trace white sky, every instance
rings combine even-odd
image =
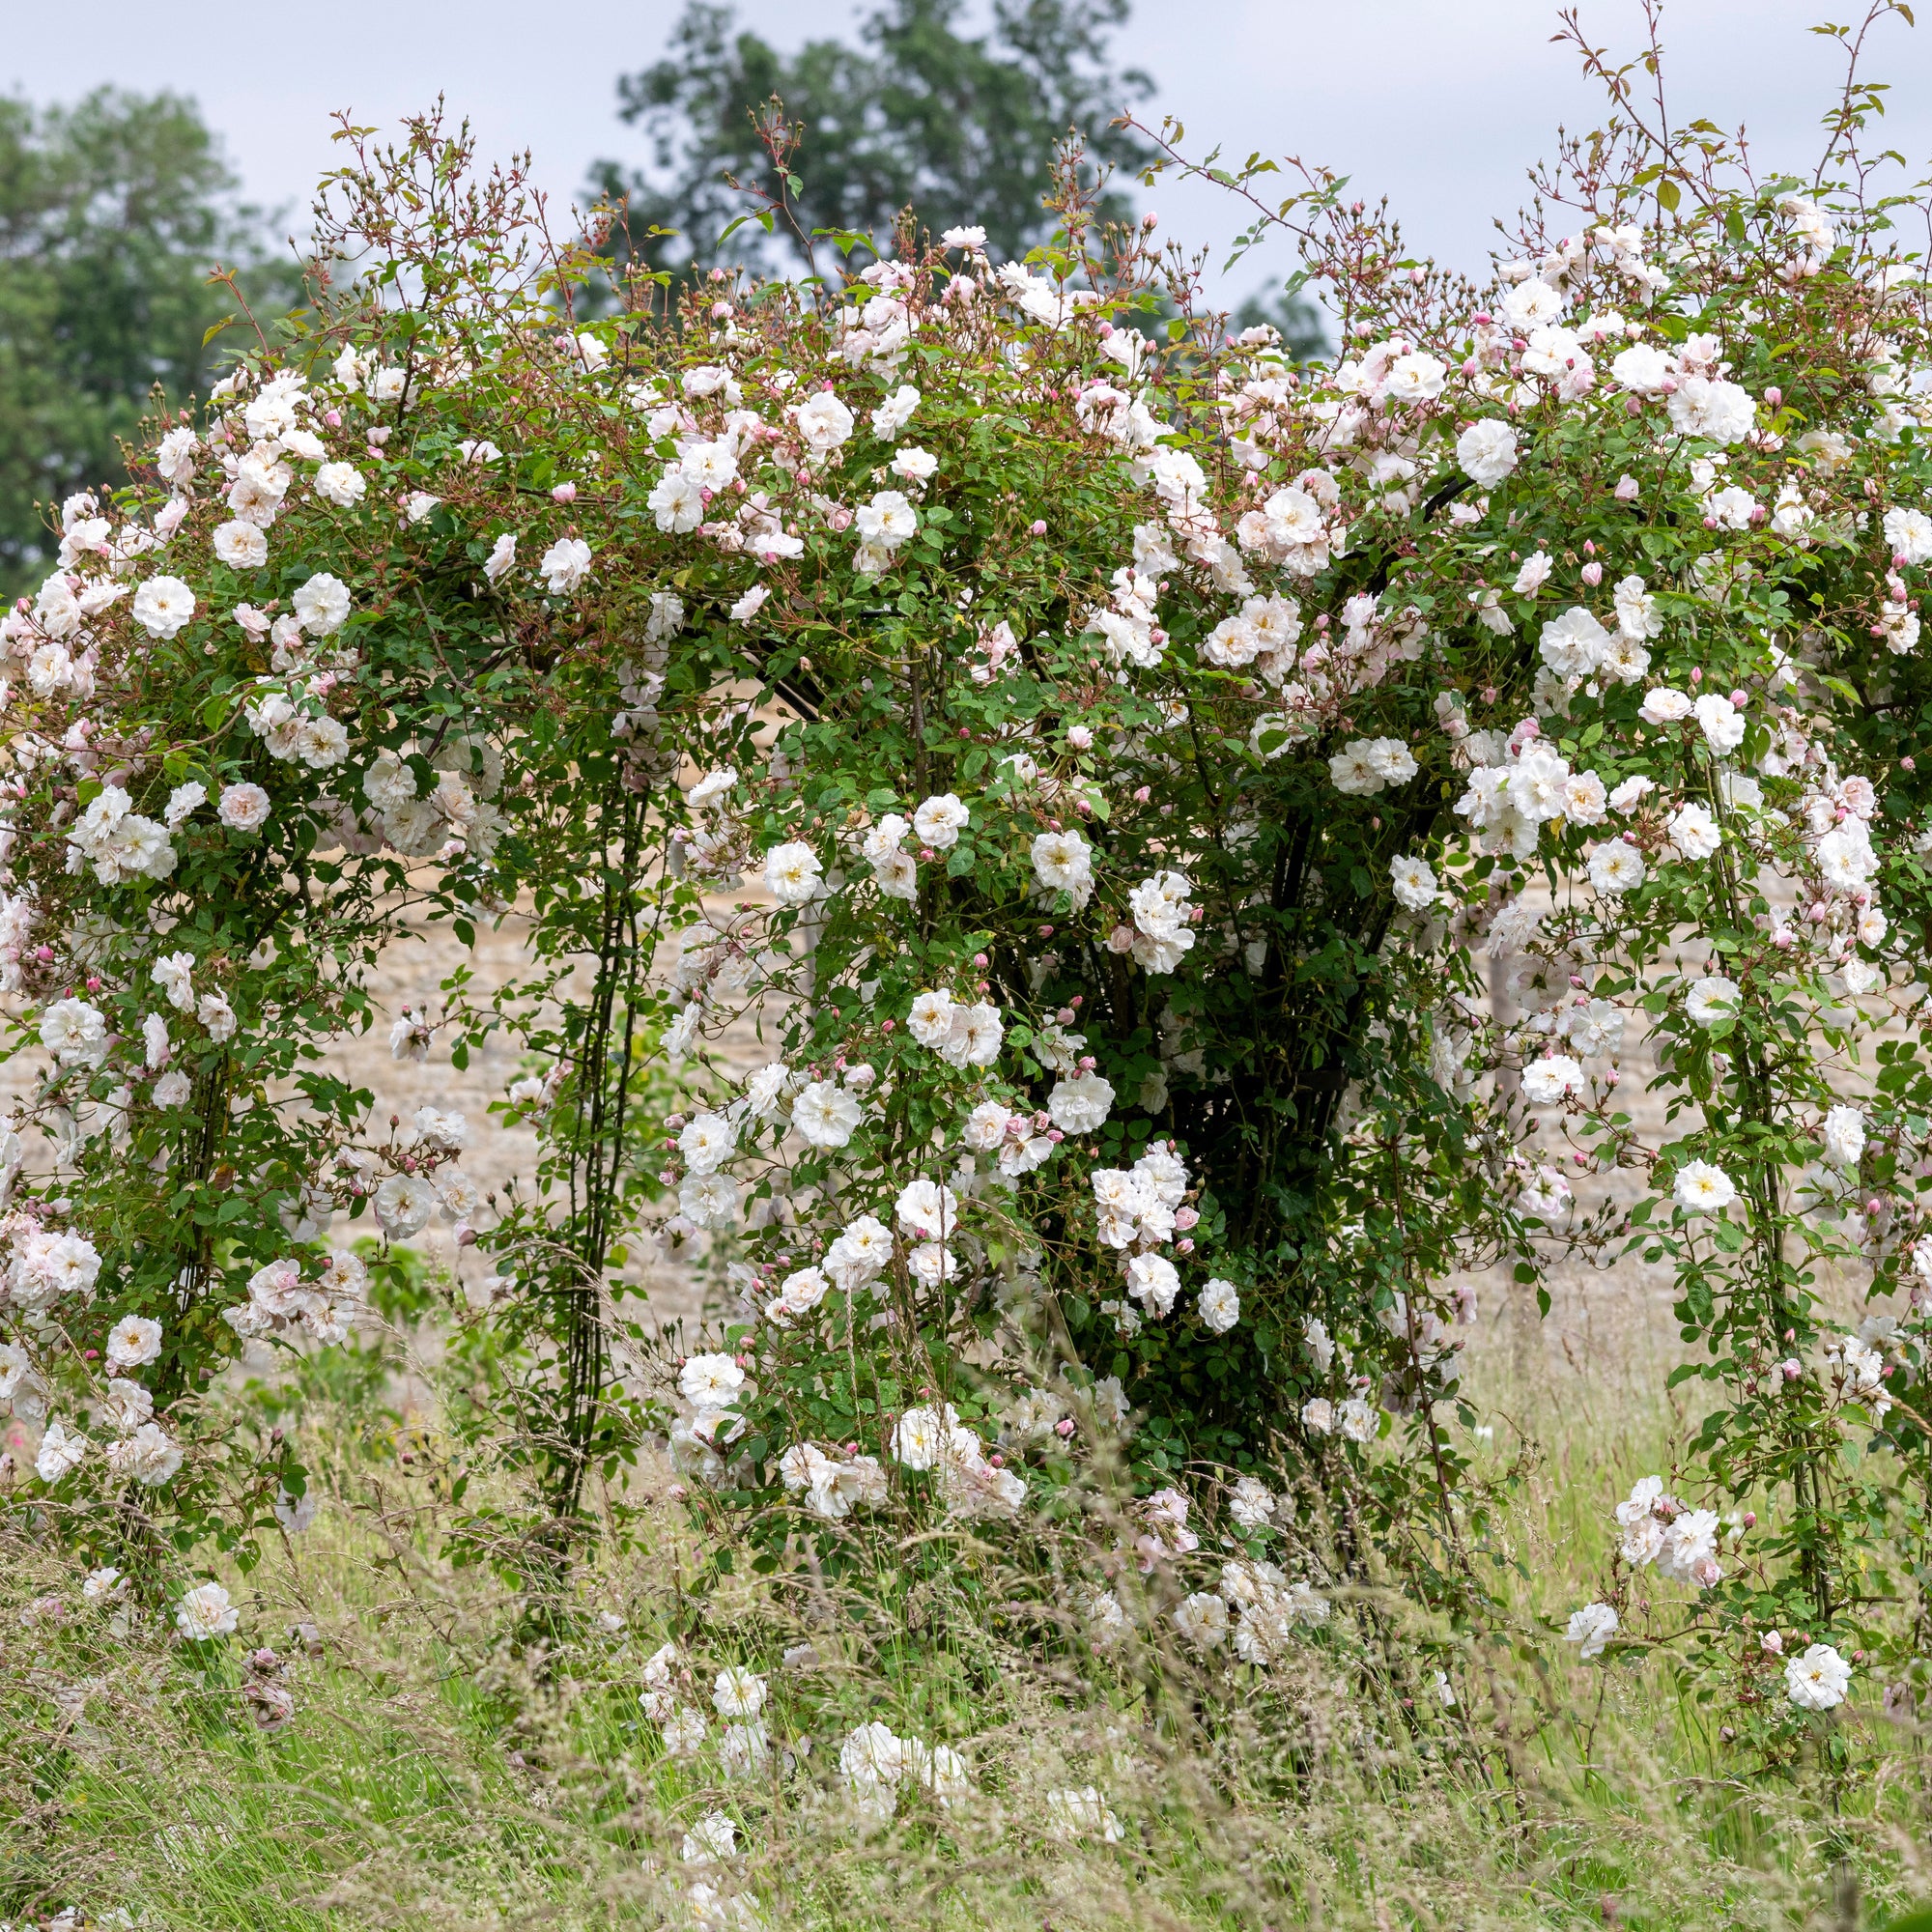
[[[325,22],[306,10],[260,9],[203,16],[200,30],[152,0],[91,0],[80,25],[61,8],[12,6],[0,53],[0,80],[37,100],[70,99],[99,83],[190,93],[221,134],[252,200],[289,205],[299,227],[315,176],[331,164],[330,111],[348,107],[361,122],[386,124],[444,94],[452,115],[469,115],[487,157],[529,147],[538,182],[568,201],[594,156],[640,157],[641,142],[614,117],[614,76],[657,58],[680,0],[569,0],[546,9],[509,0],[332,0]],[[1364,195],[1389,194],[1412,249],[1470,269],[1483,261],[1493,216],[1518,207],[1526,165],[1552,149],[1555,126],[1591,127],[1602,108],[1568,49],[1549,44],[1558,21],[1552,0],[1141,0],[1117,47],[1120,63],[1148,69],[1160,87],[1151,111],[1179,115],[1196,151],[1218,141],[1229,155],[1297,153],[1347,173]],[[1664,18],[1675,114],[1731,124],[1747,117],[1763,159],[1800,166],[1815,156],[1817,121],[1840,79],[1838,50],[1804,30],[1819,16],[1858,17],[1862,0],[1671,0]],[[1883,138],[1905,153],[1917,180],[1932,151],[1932,37],[1891,20],[1878,30],[1868,70],[1894,83]],[[860,11],[851,0],[740,0],[739,19],[782,46],[848,29]],[[1239,223],[1218,189],[1165,185],[1149,198],[1171,237],[1220,244]],[[1594,39],[1629,55],[1641,21],[1635,0],[1583,0],[1584,26]],[[1234,298],[1264,278],[1251,261],[1224,288]]]

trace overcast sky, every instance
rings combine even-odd
[[[570,0],[543,8],[503,0],[332,0],[325,20],[300,8],[209,14],[190,31],[182,11],[139,0],[93,0],[80,17],[54,7],[14,7],[0,50],[0,79],[39,101],[70,99],[100,82],[196,96],[254,200],[290,206],[298,223],[316,175],[330,164],[330,112],[384,125],[444,94],[452,113],[470,117],[487,157],[529,147],[538,182],[568,201],[596,156],[639,156],[638,138],[614,117],[613,76],[655,59],[682,0]],[[1117,44],[1121,62],[1146,68],[1159,85],[1153,108],[1179,116],[1197,152],[1218,141],[1230,155],[1295,153],[1347,173],[1367,196],[1390,195],[1413,249],[1471,269],[1485,258],[1492,217],[1520,205],[1525,166],[1551,150],[1556,125],[1594,126],[1602,99],[1579,76],[1572,51],[1551,44],[1557,8],[1543,0],[1141,0]],[[1837,48],[1804,30],[1824,12],[1856,18],[1861,0],[1671,0],[1664,14],[1674,113],[1732,125],[1746,118],[1764,159],[1802,166],[1816,156],[1817,122],[1842,76]],[[1920,172],[1932,150],[1932,35],[1890,20],[1878,30],[1871,69],[1894,84],[1885,135]],[[740,0],[739,18],[781,45],[848,30],[862,9],[849,0]],[[1218,189],[1164,184],[1148,198],[1168,234],[1219,246],[1238,224]],[[1583,24],[1594,40],[1630,54],[1641,18],[1634,0],[1583,0]],[[1264,276],[1256,263],[1237,269],[1224,293],[1238,297]]]

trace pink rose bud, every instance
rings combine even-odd
[[[1031,534],[1037,537],[1043,536],[1047,533],[1047,526],[1044,520],[1037,520],[1030,526]]]
[[[1782,393],[1780,387],[1775,385],[1767,388],[1764,393],[1764,401],[1769,408],[1776,410],[1782,406]]]
[[[1076,725],[1069,728],[1066,735],[1068,744],[1077,751],[1083,752],[1091,749],[1094,739],[1092,730],[1084,725]]]
[[[1581,567],[1580,576],[1585,584],[1594,587],[1600,584],[1604,574],[1603,567],[1600,563],[1593,561]]]
[[[554,486],[551,495],[554,500],[561,505],[576,501],[577,488],[574,482],[567,481]]]
[[[889,1018],[882,1023],[882,1032],[889,1035],[895,1031],[895,1023],[893,1019]]]
[[[1745,1528],[1748,1530],[1755,1527],[1757,1519],[1754,1511],[1746,1511],[1741,1520]]]
[[[342,419],[339,410],[330,409],[324,413],[324,420],[330,428],[340,428]]]
[[[1065,1438],[1069,1437],[1074,1432],[1075,1424],[1072,1418],[1066,1417],[1058,1422],[1054,1427],[1055,1433]]]
[[[1703,673],[1700,668],[1692,668],[1689,674],[1689,680],[1693,684],[1701,683],[1703,677]]]
[[[1132,795],[1135,802],[1145,804],[1151,800],[1151,787],[1146,784],[1136,788]]]
[[[1908,772],[1916,770],[1916,759],[1909,754],[1902,757],[1899,762],[1902,769]]]

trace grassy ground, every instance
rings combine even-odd
[[[316,1382],[299,1415],[330,1497],[315,1526],[229,1585],[242,1613],[239,1635],[200,1661],[159,1630],[88,1602],[29,1517],[12,1517],[0,1569],[0,1921],[43,1920],[63,1909],[181,1932],[201,1928],[727,1926],[1010,1928],[1743,1926],[1874,1924],[1931,1890],[1932,1788],[1922,1736],[1881,1716],[1870,1683],[1829,1720],[1853,1744],[1855,1775],[1831,1782],[1811,1763],[1774,1780],[1752,1779],[1661,1656],[1585,1664],[1537,1627],[1589,1597],[1607,1545],[1606,1509],[1635,1475],[1665,1468],[1678,1424],[1643,1365],[1579,1365],[1497,1344],[1483,1368],[1487,1465],[1519,1470],[1498,1526],[1492,1586],[1508,1606],[1491,1641],[1462,1645],[1394,1598],[1365,1592],[1267,1673],[1191,1667],[1163,1635],[1097,1657],[1047,1642],[986,1551],[955,1549],[956,1587],[917,1548],[877,1546],[865,1574],[782,1593],[743,1573],[704,1583],[701,1550],[663,1471],[630,1540],[585,1566],[566,1612],[533,1628],[528,1605],[484,1568],[455,1568],[441,1552],[446,1471],[431,1410],[401,1420],[376,1386]],[[702,1677],[741,1661],[769,1673],[771,1762],[746,1776],[667,1758],[638,1701],[644,1662],[673,1631]],[[963,1751],[974,1789],[946,1806],[912,1789],[887,1825],[855,1813],[837,1770],[839,1740],[868,1719]],[[714,1811],[734,1820],[738,1854],[705,1865],[683,1859],[685,1833]],[[250,1680],[286,1689],[295,1716],[270,1732],[252,1722]],[[1070,1831],[1048,1794],[1094,1787],[1090,1829]],[[273,1647],[280,1668],[250,1672],[254,1645]]]

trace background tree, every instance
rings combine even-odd
[[[13,596],[42,577],[52,547],[39,508],[89,485],[123,480],[120,440],[132,436],[156,385],[173,406],[203,390],[224,349],[203,335],[236,307],[230,292],[206,284],[214,262],[243,267],[248,290],[278,310],[295,298],[296,270],[270,265],[262,216],[233,201],[238,184],[193,101],[167,93],[145,98],[103,88],[71,107],[39,108],[19,98],[0,99],[0,592]]]
[[[1142,141],[1110,126],[1120,109],[1153,90],[1147,73],[1110,66],[1108,39],[1128,14],[1128,0],[996,0],[992,29],[981,37],[959,32],[960,0],[886,0],[863,21],[859,46],[818,39],[789,56],[736,26],[731,7],[691,0],[662,60],[618,81],[622,119],[645,130],[651,158],[641,171],[611,159],[594,165],[592,192],[630,198],[630,247],[659,269],[712,260],[722,233],[748,206],[724,177],[787,200],[800,229],[887,234],[908,205],[932,234],[954,226],[981,225],[995,260],[1022,254],[1053,226],[1043,205],[1056,145],[1077,129],[1094,165],[1126,171],[1148,158]],[[754,128],[754,116],[776,96],[805,134],[789,161],[796,187],[781,183]],[[1108,194],[1100,205],[1102,217],[1125,217],[1125,195]],[[740,255],[764,248],[758,230],[738,230]]]

